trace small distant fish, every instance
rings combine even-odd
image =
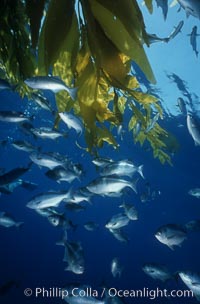
[[[191,221],[190,221],[184,225],[184,226],[188,233],[189,232],[196,232],[200,231],[200,220],[193,220]]]
[[[147,126],[145,132],[146,133],[147,133],[153,129],[159,118],[160,117],[160,113],[157,113],[151,120]]]
[[[189,191],[188,193],[193,196],[199,199],[200,199],[200,188],[194,188],[190,190]]]
[[[5,212],[0,212],[0,225],[5,227],[8,228],[9,228],[14,226],[19,228],[25,223],[21,222],[16,222],[13,217],[12,217],[8,214]]]
[[[185,102],[183,99],[184,98],[179,97],[177,100],[177,105],[179,108],[181,113],[185,116],[187,116],[187,110]]]
[[[30,153],[37,150],[39,148],[34,147],[33,145],[26,141],[23,141],[18,140],[14,141],[11,143],[13,147],[14,147],[19,150],[20,150]]]
[[[89,231],[93,231],[97,229],[99,226],[98,224],[92,221],[90,221],[88,222],[83,225],[85,229]]]
[[[184,23],[183,19],[182,21],[180,21],[178,25],[177,25],[169,36],[168,39],[169,41],[173,39],[180,33],[182,28],[184,24]]]
[[[103,167],[102,168],[109,164],[114,162],[112,159],[108,158],[96,157],[98,158],[93,159],[92,162],[93,163],[97,166],[99,167]]]
[[[136,186],[137,180],[133,182],[117,178],[109,177],[101,177],[103,178],[98,178],[90,183],[86,188],[91,192],[95,194],[101,195],[103,196],[113,194],[111,193],[117,194],[121,192],[124,188],[128,187],[132,189],[133,191],[137,193]]]
[[[47,217],[47,218],[52,225],[56,227],[61,227],[65,229],[76,229],[77,227],[77,225],[74,225],[71,220],[67,219],[64,215],[65,214],[52,214]]]
[[[114,278],[118,277],[116,276],[120,277],[123,270],[123,267],[121,266],[118,258],[113,258],[112,262],[111,263],[111,272]]]
[[[122,203],[124,204],[120,205],[120,207],[124,208],[124,211],[127,217],[131,220],[138,220],[138,213],[134,205],[126,203]]]
[[[68,263],[68,265],[65,269],[65,270],[70,271],[76,274],[83,274],[85,269],[84,254],[83,249],[80,243],[81,242],[73,242],[65,241],[64,244],[65,248],[65,252],[64,259],[63,261]]]
[[[62,90],[63,90],[67,91],[72,99],[75,100],[77,95],[77,88],[71,88],[66,85],[59,77],[53,76],[37,76],[26,79],[25,81],[24,81],[26,85],[33,89],[46,90],[50,90],[56,93]]]
[[[185,10],[186,14],[187,17],[191,15],[199,19],[200,19],[200,4],[199,0],[177,0],[178,2],[184,10]]]
[[[6,173],[4,173],[4,174],[0,176],[0,186],[4,186],[13,182],[28,171],[30,170],[32,163],[32,162],[26,167],[20,167],[13,169]]]
[[[165,282],[173,277],[172,276],[168,269],[164,266],[157,263],[145,263],[142,268],[145,273],[154,279],[163,281],[164,282]]]
[[[182,271],[178,272],[179,276],[181,279],[185,284],[193,293],[197,300],[198,301],[200,301],[200,274],[195,272],[189,271]]]
[[[26,121],[28,121],[32,118],[27,116],[21,112],[11,111],[0,111],[0,121],[4,122],[15,123],[20,123]]]
[[[53,115],[54,114],[54,110],[53,110],[51,105],[48,99],[42,95],[38,93],[37,95],[37,93],[33,93],[32,96],[32,100],[38,104],[36,105],[39,105],[42,109],[50,111]]]
[[[190,38],[190,43],[192,47],[194,52],[195,52],[195,53],[198,58],[198,54],[199,52],[197,50],[197,36],[199,36],[199,34],[197,34],[197,26],[194,26],[190,35],[189,34]]]
[[[35,128],[31,129],[31,132],[37,137],[44,139],[50,139],[54,140],[60,137],[65,137],[68,135],[63,133],[62,133],[51,128],[45,127],[41,127],[39,128]]]
[[[143,178],[144,178],[143,171],[143,165],[138,166],[138,167],[134,165],[131,161],[125,160],[121,160],[119,161],[113,162],[103,167],[100,173],[101,176],[108,176],[112,175],[125,176],[132,177],[137,171],[141,176]]]
[[[27,181],[21,180],[23,179],[20,179],[16,180],[10,183],[3,186],[0,186],[0,192],[6,194],[11,194],[16,188],[20,186],[30,191],[31,191],[37,188],[38,185],[34,183]]]
[[[130,220],[127,216],[126,214],[120,213],[118,214],[117,214],[111,217],[111,218],[107,223],[105,226],[106,228],[114,230],[114,229],[118,229],[123,227],[127,225],[128,225],[128,224]]]
[[[69,304],[111,304],[110,300],[109,302],[104,299],[99,299],[97,291],[93,290],[91,286],[87,285],[71,285],[73,286],[68,287],[70,286],[65,287],[64,291],[66,290],[68,291],[68,295],[63,297],[64,301],[65,301]],[[74,291],[76,291],[76,296],[74,296]],[[87,292],[90,290],[92,292]],[[65,292],[62,293],[65,295]]]
[[[32,200],[28,202],[26,206],[29,208],[34,209],[41,209],[51,207],[58,207],[63,200],[63,199],[70,198],[71,196],[71,191],[66,191],[68,192],[49,192],[41,194],[38,195],[31,199]]]
[[[63,122],[66,124],[69,129],[73,128],[79,135],[81,135],[83,130],[83,127],[81,122],[77,117],[70,113],[66,112],[62,112],[58,113]]]
[[[181,246],[182,242],[187,239],[187,233],[185,229],[181,226],[174,224],[167,224],[169,225],[165,225],[159,228],[155,234],[155,237],[162,243],[166,245],[171,249],[174,250],[174,246]]]
[[[149,44],[155,43],[158,42],[163,42],[167,43],[169,40],[169,38],[168,37],[164,38],[159,37],[155,34],[153,34],[147,33],[147,36]]]
[[[196,146],[198,145],[199,147],[200,143],[200,128],[199,124],[195,118],[194,118],[192,114],[188,114],[187,117],[187,127],[189,132],[193,139]]]

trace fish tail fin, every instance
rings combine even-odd
[[[137,194],[137,190],[136,186],[139,179],[134,180],[131,184],[131,187],[133,191]]]
[[[75,101],[77,97],[77,94],[78,88],[68,88],[67,87],[66,92],[67,90],[71,98]]]
[[[19,228],[21,228],[24,224],[24,222],[18,222],[17,224],[16,222],[16,227]]]
[[[145,178],[143,174],[143,169],[144,165],[140,165],[138,168],[138,172],[141,176],[144,180]]]

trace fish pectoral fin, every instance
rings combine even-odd
[[[174,245],[167,245],[170,249],[174,251]]]

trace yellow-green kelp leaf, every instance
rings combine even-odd
[[[71,27],[72,20],[74,9],[74,1],[62,0],[56,1],[58,0],[51,0],[48,9],[46,17],[43,25],[42,32],[43,32],[41,37],[42,39],[41,44],[44,44],[42,49],[40,44],[39,52],[40,50],[39,56],[42,58],[41,63],[43,60],[46,73],[48,73],[49,68],[56,60],[63,46],[66,37]]]
[[[150,82],[155,83],[155,78],[153,74],[152,70],[147,58],[141,42],[137,39],[134,40],[124,26],[122,21],[118,18],[110,11],[100,4],[95,0],[90,0],[91,8],[94,15],[103,29],[105,33],[111,41],[115,44],[119,51],[125,54],[135,61],[140,67]]]
[[[148,9],[151,14],[153,13],[153,7],[152,0],[144,0],[145,4],[146,5]]]

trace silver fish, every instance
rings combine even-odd
[[[31,132],[37,137],[44,139],[52,139],[52,140],[56,139],[60,137],[66,137],[67,135],[51,128],[45,127],[41,127],[39,128],[35,128],[31,129]]]
[[[76,229],[77,227],[77,225],[74,225],[71,220],[67,219],[64,215],[65,214],[52,214],[47,217],[47,218],[52,225],[56,227],[63,227],[65,229],[72,229],[70,228]]]
[[[193,196],[199,199],[200,199],[200,188],[196,188],[189,190],[189,192],[188,193]]]
[[[58,207],[63,200],[71,197],[71,191],[66,191],[68,192],[49,192],[41,194],[38,195],[31,199],[32,200],[28,202],[26,206],[29,208],[34,209],[40,209],[52,207]]]
[[[93,159],[92,162],[93,163],[97,166],[99,167],[103,167],[102,168],[109,164],[114,162],[112,159],[108,158],[96,157],[98,158]]]
[[[27,116],[21,112],[11,111],[0,111],[0,121],[4,122],[19,123],[30,120],[32,118]]]
[[[9,228],[14,226],[19,228],[25,223],[21,222],[17,222],[9,215],[5,212],[1,212],[0,215],[0,225],[5,227],[8,228]]]
[[[69,129],[73,129],[80,135],[82,134],[83,128],[81,121],[75,116],[73,114],[66,112],[61,112],[59,113],[58,113],[63,122],[66,124]]]
[[[145,263],[142,268],[145,273],[154,279],[163,281],[164,282],[165,282],[173,277],[172,276],[168,269],[164,266],[157,263]]]
[[[191,15],[199,19],[200,19],[200,4],[199,0],[177,0],[178,2],[185,11],[187,16],[187,17]]]
[[[113,162],[107,165],[101,170],[100,175],[103,176],[117,175],[120,176],[127,176],[132,177],[137,171],[144,179],[143,170],[143,165],[138,166],[138,167],[134,165],[131,161],[125,160],[121,160],[119,161]]]
[[[50,178],[58,182],[59,183],[63,181],[70,183],[76,179],[79,179],[79,175],[71,170],[65,168],[61,166],[58,166],[53,169],[46,172],[45,175]]]
[[[127,217],[131,220],[138,220],[138,213],[134,205],[126,203],[124,203],[118,207],[124,208],[124,211]]]
[[[68,291],[68,295],[66,297],[64,296],[63,299],[69,304],[108,304],[108,302],[107,301],[103,299],[103,300],[98,299],[98,291],[93,289],[92,288],[92,287],[84,285],[82,285],[74,286],[76,285],[69,287],[67,286],[64,290],[63,288],[63,293],[64,293],[66,289]]]
[[[73,242],[65,241],[64,244],[65,248],[65,252],[64,259],[63,261],[68,263],[67,269],[66,267],[65,270],[70,271],[76,274],[83,274],[85,268],[84,263],[84,256],[83,249],[80,243],[78,242]]]
[[[183,20],[179,22],[179,23],[174,29],[170,35],[169,34],[168,41],[169,41],[173,39],[180,33],[182,28],[184,24],[184,21]]]
[[[43,109],[50,111],[53,115],[54,113],[54,111],[48,99],[40,94],[39,93],[37,94],[38,93],[33,93],[32,96],[32,100]]]
[[[123,267],[121,266],[118,258],[113,258],[113,260],[111,262],[111,272],[114,278],[118,276],[119,277],[120,277],[123,270]]]
[[[160,113],[159,113],[155,114],[155,115],[151,120],[147,126],[145,132],[146,133],[147,133],[153,129],[158,120],[160,116]]]
[[[187,239],[187,234],[186,230],[182,227],[178,225],[174,224],[167,224],[169,225],[165,225],[159,228],[155,234],[155,237],[162,243],[166,245],[171,249],[174,250],[174,246],[181,246],[182,242]]]
[[[159,37],[155,34],[153,34],[147,33],[148,40],[149,44],[155,43],[158,42],[163,42],[168,43],[169,39],[169,37],[163,38]]]
[[[95,194],[102,195],[102,196],[109,195],[113,193],[120,193],[124,188],[128,187],[132,189],[133,191],[137,193],[136,186],[137,179],[135,182],[131,182],[126,180],[121,179],[112,177],[101,177],[103,178],[98,178],[92,182],[87,186],[86,187],[89,191]]]
[[[26,141],[22,141],[18,140],[16,141],[14,141],[12,142],[12,146],[19,150],[21,150],[29,153],[37,150],[39,148],[34,147],[33,145]]]
[[[114,229],[118,229],[127,225],[128,225],[128,224],[130,220],[127,216],[126,214],[120,213],[118,214],[117,214],[111,217],[111,219],[109,220],[105,226],[106,228],[114,230]]]
[[[183,99],[183,97],[182,99],[181,97],[177,99],[177,104],[179,108],[181,113],[185,116],[187,115],[187,110],[185,102]]]
[[[68,159],[64,157],[57,153],[51,152],[47,153],[37,152],[32,152],[29,156],[32,161],[36,164],[41,167],[46,167],[50,169],[54,169],[56,167],[61,166],[65,166],[65,165],[68,161]]]
[[[129,240],[129,239],[122,229],[109,229],[109,230],[115,238],[121,242],[123,242],[127,243]]]
[[[190,114],[188,114],[187,117],[187,127],[189,132],[193,139],[196,146],[199,145],[200,145],[200,127],[196,119]]]
[[[185,284],[191,291],[194,295],[196,297],[197,301],[200,301],[200,274],[195,272],[187,271],[180,271],[178,273],[180,277]],[[191,295],[192,297],[192,294]]]
[[[90,221],[88,222],[83,225],[85,229],[89,231],[93,231],[97,229],[99,226],[98,224],[92,221]]]
[[[53,76],[37,76],[26,79],[25,81],[24,81],[26,85],[33,89],[50,90],[56,93],[63,90],[67,91],[72,99],[75,100],[77,95],[77,88],[71,88],[66,85],[59,77]]]

